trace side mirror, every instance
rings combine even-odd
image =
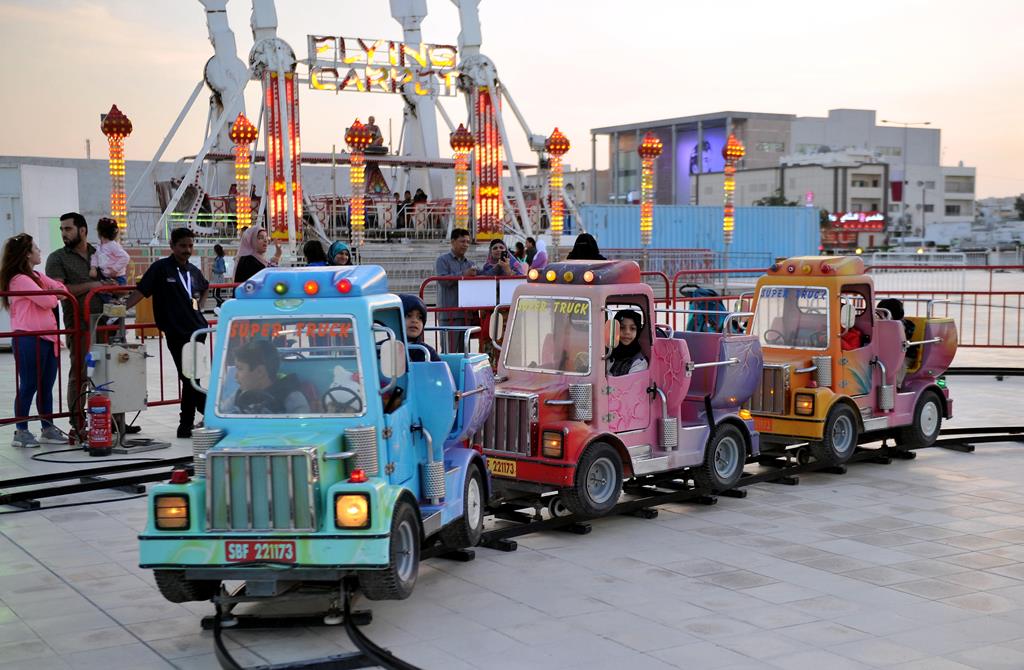
[[[212,328],[195,330],[189,342],[185,344],[182,350],[182,375],[189,380],[193,387],[198,391],[205,393],[206,389],[200,386],[196,380],[209,379],[212,372],[212,367],[209,354],[209,349],[205,342],[201,342],[196,338],[201,334],[214,332]]]
[[[406,354],[404,344],[396,340],[388,340],[380,344],[380,363],[382,375],[393,379],[400,377],[406,373]]]
[[[841,326],[844,328],[849,328],[854,325],[856,318],[856,307],[851,303],[842,303],[840,311],[840,316]]]

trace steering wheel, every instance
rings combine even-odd
[[[806,336],[806,346],[817,347],[823,347],[827,346],[827,333],[824,331],[817,331]]]
[[[574,372],[582,372],[587,370],[590,362],[588,352],[582,351],[576,354],[574,358]]]
[[[276,414],[281,412],[277,409],[280,405],[278,399],[272,394],[264,390],[251,390],[239,394],[236,403],[240,413],[245,414]]]
[[[763,332],[762,337],[766,344],[773,345],[771,344],[783,345],[786,339],[784,334],[778,330],[768,329]]]
[[[357,392],[348,387],[340,386],[331,386],[322,396],[321,401],[325,411],[333,413],[344,413],[359,414],[363,409],[363,400]],[[352,396],[344,401],[340,401],[333,395],[338,392],[343,392]],[[332,405],[335,409],[329,410]]]

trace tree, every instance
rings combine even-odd
[[[1016,198],[1014,205],[1020,219],[1024,221],[1024,194]]]
[[[794,207],[798,205],[797,202],[787,200],[783,194],[781,187],[776,190],[774,195],[761,198],[753,203],[756,206],[783,206]]]

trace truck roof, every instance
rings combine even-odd
[[[641,283],[641,274],[639,266],[636,262],[619,260],[605,261],[580,260],[549,263],[544,269],[530,269],[528,277],[529,282],[536,284],[561,284],[594,285]]]
[[[244,300],[294,298],[344,298],[388,294],[387,275],[380,265],[358,265],[291,268],[265,268],[241,285],[236,293],[236,298]]]
[[[802,276],[817,277],[843,276],[862,275],[865,271],[863,259],[858,256],[801,256],[777,261],[769,268],[765,279],[769,279],[772,275],[798,277]]]

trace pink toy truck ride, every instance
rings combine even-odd
[[[594,517],[609,513],[620,497],[623,480],[679,471],[705,489],[726,490],[736,485],[747,459],[758,454],[758,438],[748,411],[740,409],[760,380],[762,359],[758,337],[742,334],[675,332],[666,326],[652,327],[655,310],[653,290],[642,281],[639,265],[631,261],[568,261],[530,271],[529,281],[515,289],[500,356],[494,409],[482,432],[482,442],[497,499],[508,501],[557,492],[549,501],[552,512],[563,506],[576,515]],[[617,312],[630,309],[641,314],[640,349],[648,364],[645,370],[614,377],[607,372],[609,353],[618,340]],[[498,329],[497,307],[491,329]]]

